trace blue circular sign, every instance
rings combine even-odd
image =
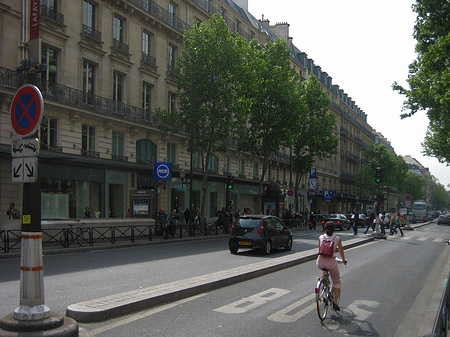
[[[170,162],[156,162],[155,165],[155,179],[158,180],[171,180],[171,175],[172,163]]]

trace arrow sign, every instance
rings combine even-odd
[[[29,178],[33,178],[34,176],[34,164],[26,163],[24,161],[25,168],[24,166],[25,171],[25,175]]]
[[[13,158],[12,163],[12,182],[27,183],[33,183],[38,181],[38,157],[27,157],[25,158]]]

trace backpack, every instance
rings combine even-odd
[[[334,249],[335,236],[329,237],[324,237],[326,236],[322,237],[322,242],[319,246],[319,255],[322,256],[328,257],[332,257],[334,252],[335,248]]]

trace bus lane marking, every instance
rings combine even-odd
[[[290,323],[294,322],[298,320],[316,308],[316,304],[315,302],[307,306],[296,312],[292,313],[291,312],[298,308],[302,307],[306,303],[314,299],[316,295],[315,294],[311,294],[277,312],[268,317],[268,319],[275,322],[286,323]]]
[[[237,314],[244,313],[265,304],[270,301],[277,299],[285,295],[291,291],[283,289],[276,288],[272,288],[265,291],[256,294],[251,296],[221,307],[213,310],[213,311],[224,313],[233,314]]]

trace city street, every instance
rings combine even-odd
[[[448,274],[449,266],[448,246],[446,242],[450,239],[449,227],[433,224],[405,232],[405,237],[389,236],[387,240],[376,241],[346,250],[346,256],[349,261],[348,268],[341,266],[343,289],[340,313],[330,312],[325,322],[321,324],[316,313],[313,293],[316,277],[320,274],[312,261],[251,280],[119,318],[94,324],[80,324],[94,335],[103,336],[228,336],[234,335],[263,336],[283,335],[288,336],[368,335],[375,336],[413,336],[406,330],[408,326],[416,333],[420,333],[421,319],[411,320],[413,313],[408,312],[423,290],[423,286],[429,284],[433,269],[436,264]],[[80,253],[44,256],[46,304],[54,311],[64,313],[68,305],[100,297],[210,273],[302,251],[316,247],[319,229],[312,232],[305,230],[296,233],[292,252],[278,251],[268,257],[253,251],[243,251],[234,256],[228,252],[226,237],[201,241],[177,242],[160,245]],[[19,259],[0,260],[0,285],[1,317],[17,308],[19,297]],[[345,241],[354,238],[351,231],[338,232]],[[443,287],[439,280],[432,280],[439,287]]]

